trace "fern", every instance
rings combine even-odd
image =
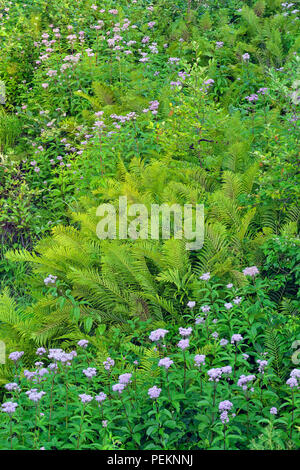
[[[268,327],[265,334],[265,342],[266,348],[270,356],[271,360],[271,366],[278,378],[282,381],[286,374],[286,369],[283,363],[283,359],[282,348],[283,344],[279,337],[278,333],[272,328]]]

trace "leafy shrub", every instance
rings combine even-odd
[[[14,382],[5,385],[5,396],[2,411],[1,447],[16,449],[170,449],[278,449],[297,448],[300,442],[296,426],[299,422],[298,391],[299,370],[284,367],[291,362],[286,356],[285,343],[278,343],[278,355],[274,333],[264,333],[269,320],[267,315],[255,319],[249,301],[238,296],[235,288],[222,286],[206,279],[204,288],[215,302],[210,305],[190,301],[183,317],[184,328],[169,324],[150,332],[144,322],[137,321],[129,322],[126,334],[115,333],[119,336],[119,345],[116,350],[111,338],[103,337],[101,350],[94,338],[78,340],[77,350],[66,352],[61,349],[37,348],[35,366],[32,370],[24,369],[22,352],[14,352],[9,355],[15,371]],[[226,302],[217,296],[221,288],[231,302]],[[263,345],[264,337],[267,341],[265,350]]]

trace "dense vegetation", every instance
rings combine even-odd
[[[272,0],[134,0],[130,1],[49,0],[0,1],[0,226],[1,244],[0,275],[0,449],[271,449],[300,449],[300,384],[299,261],[299,161],[300,41],[298,4]],[[204,204],[205,218],[204,244],[201,250],[188,251],[182,239],[125,239],[101,240],[97,235],[97,206],[108,202],[117,208],[122,195],[131,204]]]

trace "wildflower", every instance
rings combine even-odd
[[[207,305],[205,305],[201,307],[202,312],[205,313],[209,312],[210,311],[210,307]]]
[[[89,342],[88,340],[83,339],[79,341],[78,341],[77,345],[85,349],[87,346]]]
[[[107,427],[108,421],[109,420],[102,420],[102,425],[105,429]]]
[[[291,388],[298,388],[298,383],[296,378],[292,377],[290,377],[286,382],[287,385]]]
[[[300,379],[300,369],[293,369],[290,374],[290,377],[297,379]]]
[[[42,87],[45,89],[48,88],[49,84],[47,83],[42,83]]]
[[[220,368],[211,368],[207,373],[209,377],[209,381],[219,382],[220,379],[222,375],[222,369]]]
[[[200,280],[209,280],[210,278],[211,277],[209,271],[208,273],[204,273],[201,277],[200,275]]]
[[[180,71],[179,70],[178,75],[183,81],[186,79],[186,73],[185,71]],[[191,76],[189,75],[187,75],[187,76]]]
[[[260,373],[264,374],[264,370],[268,363],[268,361],[264,360],[257,360],[258,365],[259,363],[259,367],[258,369]]]
[[[241,387],[244,391],[246,391],[248,387],[248,384],[254,380],[255,380],[256,376],[255,375],[251,375],[245,376],[246,375],[241,375],[239,379],[238,378],[237,386]]]
[[[83,373],[86,377],[91,378],[95,376],[96,376],[97,373],[96,368],[88,367],[88,368],[83,370]]]
[[[196,366],[199,367],[200,367],[202,363],[203,365],[205,364],[205,360],[206,356],[204,355],[195,355],[194,360]]]
[[[161,392],[161,388],[156,387],[158,386],[153,386],[153,387],[148,389],[148,393],[149,397],[155,399],[159,397]]]
[[[248,267],[243,270],[243,274],[246,276],[248,275],[252,277],[253,277],[257,274],[259,274],[259,271],[257,267],[255,266],[251,266],[253,267]]]
[[[15,412],[17,407],[18,407],[18,404],[14,402],[8,401],[10,402],[6,402],[1,405],[1,410],[6,413],[11,414]]]
[[[189,301],[187,304],[188,307],[192,309],[193,308],[195,307],[196,303],[195,301]]]
[[[242,355],[243,359],[246,360],[249,358],[249,355],[245,353],[243,354]]]
[[[250,102],[252,102],[257,101],[259,97],[258,96],[258,95],[254,93],[255,94],[252,94],[244,98]]]
[[[54,359],[55,361],[59,361],[63,352],[63,350],[59,348],[55,349],[49,349],[48,359]]]
[[[57,75],[57,71],[55,70],[49,70],[47,73],[47,74],[49,77],[56,76]]]
[[[4,386],[5,389],[9,391],[19,391],[21,390],[17,383],[12,382],[14,383],[9,383]]]
[[[222,424],[228,423],[229,421],[228,413],[227,411],[223,411],[220,416],[220,421],[221,419]]]
[[[100,392],[100,394],[95,396],[95,400],[98,402],[100,402],[104,401],[107,397],[107,396],[104,392]]]
[[[272,407],[270,410],[270,414],[273,415],[277,415],[278,411],[276,407]]]
[[[158,366],[161,367],[165,367],[166,369],[166,370],[174,363],[169,357],[165,357],[165,358],[159,360]]]
[[[166,333],[168,333],[169,330],[162,329],[159,329],[152,331],[149,337],[150,340],[153,341],[158,341],[162,338],[163,339]]]
[[[231,374],[232,372],[232,367],[230,366],[225,366],[221,368],[222,374]]]
[[[14,351],[16,352],[12,352],[9,356],[9,360],[10,359],[15,362],[19,360],[24,354],[24,351]]]
[[[213,332],[211,336],[215,339],[217,339],[219,335],[218,332]]]
[[[80,399],[83,404],[91,402],[93,399],[94,398],[90,395],[86,394],[80,394],[78,395]]]
[[[46,349],[42,347],[40,349],[39,347],[36,351],[36,355],[42,356],[42,355],[46,353]]]
[[[229,289],[230,289],[234,286],[232,285],[234,284],[230,283],[225,286]]]
[[[116,384],[112,386],[112,390],[116,392],[120,392],[118,393],[121,394],[125,387],[125,384],[121,384],[119,383],[117,384]]]
[[[223,338],[221,339],[219,344],[222,346],[226,346],[228,344],[228,340]]]
[[[219,403],[219,411],[229,411],[231,410],[233,406],[232,402],[228,401],[230,400],[226,400]]]
[[[45,368],[42,368],[38,370],[37,375],[41,377],[42,377],[50,372]]]
[[[190,336],[192,332],[192,328],[191,327],[185,328],[179,327],[179,331],[180,335],[184,337],[189,336]]]
[[[241,303],[242,299],[242,297],[235,297],[237,298],[233,299],[233,303],[237,305],[240,303]]]
[[[175,58],[171,57],[168,59],[168,62],[172,63],[176,63],[175,64],[179,62],[181,60],[179,58],[173,57]]]
[[[94,121],[96,122],[94,123],[96,127],[101,128],[105,127],[104,121],[102,121],[96,120],[98,121]]]
[[[189,346],[189,340],[187,339],[183,339],[179,341],[177,345],[180,349],[184,350],[188,348]]]
[[[58,276],[50,275],[52,274],[48,275],[48,277],[44,279],[44,283],[47,287],[50,284],[55,284],[57,277]]]
[[[268,90],[268,88],[264,87],[261,88],[256,92],[263,95],[265,95],[265,94]]]
[[[126,385],[132,381],[130,380],[132,376],[132,374],[130,373],[126,373],[119,376],[119,383],[122,384]]]
[[[196,325],[199,324],[203,324],[205,323],[205,319],[202,317],[198,317],[195,319],[195,323]]]
[[[216,44],[216,46],[218,49],[223,47],[224,43],[225,42],[219,41],[217,41]]]
[[[249,61],[250,57],[251,56],[247,53],[243,54],[242,57],[243,61]]]
[[[38,392],[37,389],[32,389],[26,392],[25,392],[29,399],[32,401],[37,403],[46,393],[47,392],[42,391]]]
[[[75,354],[71,353],[62,352],[59,356],[57,360],[64,364],[70,365],[70,361],[72,361],[74,357],[74,355]]]
[[[205,85],[211,85],[215,82],[214,81],[213,79],[209,79],[205,81],[204,84]]]
[[[24,376],[28,379],[26,380],[30,380],[33,379],[36,375],[37,374],[36,371],[23,370],[25,371],[23,372]]]
[[[232,303],[225,303],[224,305],[227,310],[231,309],[233,307]]]
[[[180,86],[183,84],[179,81],[171,81],[170,84],[170,86],[174,87],[179,86]]]
[[[156,100],[152,100],[154,101],[150,101],[149,105],[149,109],[152,113],[153,114],[157,114],[157,111],[160,103]]]
[[[109,357],[108,357],[103,363],[105,370],[110,370],[110,368],[114,366],[115,362],[114,360]]]
[[[237,343],[243,340],[243,339],[242,335],[238,334],[234,334],[233,336],[232,334],[231,340],[231,344]]]

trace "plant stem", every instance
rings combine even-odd
[[[36,441],[37,425],[38,409],[38,401],[36,404],[35,418],[35,422],[34,437],[34,450],[36,447]]]
[[[79,432],[77,443],[77,451],[79,448],[80,440],[82,429],[83,422],[84,420],[84,416],[85,408],[84,405],[82,409],[81,420]]]
[[[291,424],[290,435],[290,439],[292,438],[292,434],[294,419],[294,392],[292,389],[292,419]]]
[[[10,417],[10,441],[11,451],[13,447],[12,438],[12,414]]]
[[[216,382],[214,382],[214,386],[213,399],[213,408],[215,407],[216,395]],[[212,417],[212,426],[213,428],[215,417],[214,412],[213,410]],[[212,442],[213,438],[213,429],[211,432],[211,436],[210,443]]]
[[[234,368],[234,372],[233,377],[235,378],[236,373],[236,369],[237,355],[237,344],[235,344],[235,357]]]
[[[53,397],[53,393],[54,381],[55,375],[53,371],[52,383],[51,384],[50,399],[50,403],[49,420],[49,424],[48,437],[48,441],[50,441],[51,429],[51,419],[52,415]]]
[[[168,375],[168,371],[166,368],[166,376],[167,382],[168,396],[171,403],[171,398],[169,384]]]
[[[183,349],[184,365],[184,393],[186,393],[186,361],[185,352]]]
[[[129,417],[127,412],[126,409],[124,401],[123,401],[120,393],[120,398],[123,405],[124,409],[128,422],[128,426],[131,433],[132,433],[132,429],[129,421]]]
[[[161,425],[159,417],[159,410],[157,400],[156,398],[154,402],[155,403],[157,415],[158,427],[159,431],[161,429]],[[165,447],[162,436],[161,436],[159,432],[158,435],[159,433],[159,439],[160,437],[161,444],[163,448]]]
[[[249,397],[246,396],[247,408],[247,436],[249,436],[250,423],[249,416]]]

